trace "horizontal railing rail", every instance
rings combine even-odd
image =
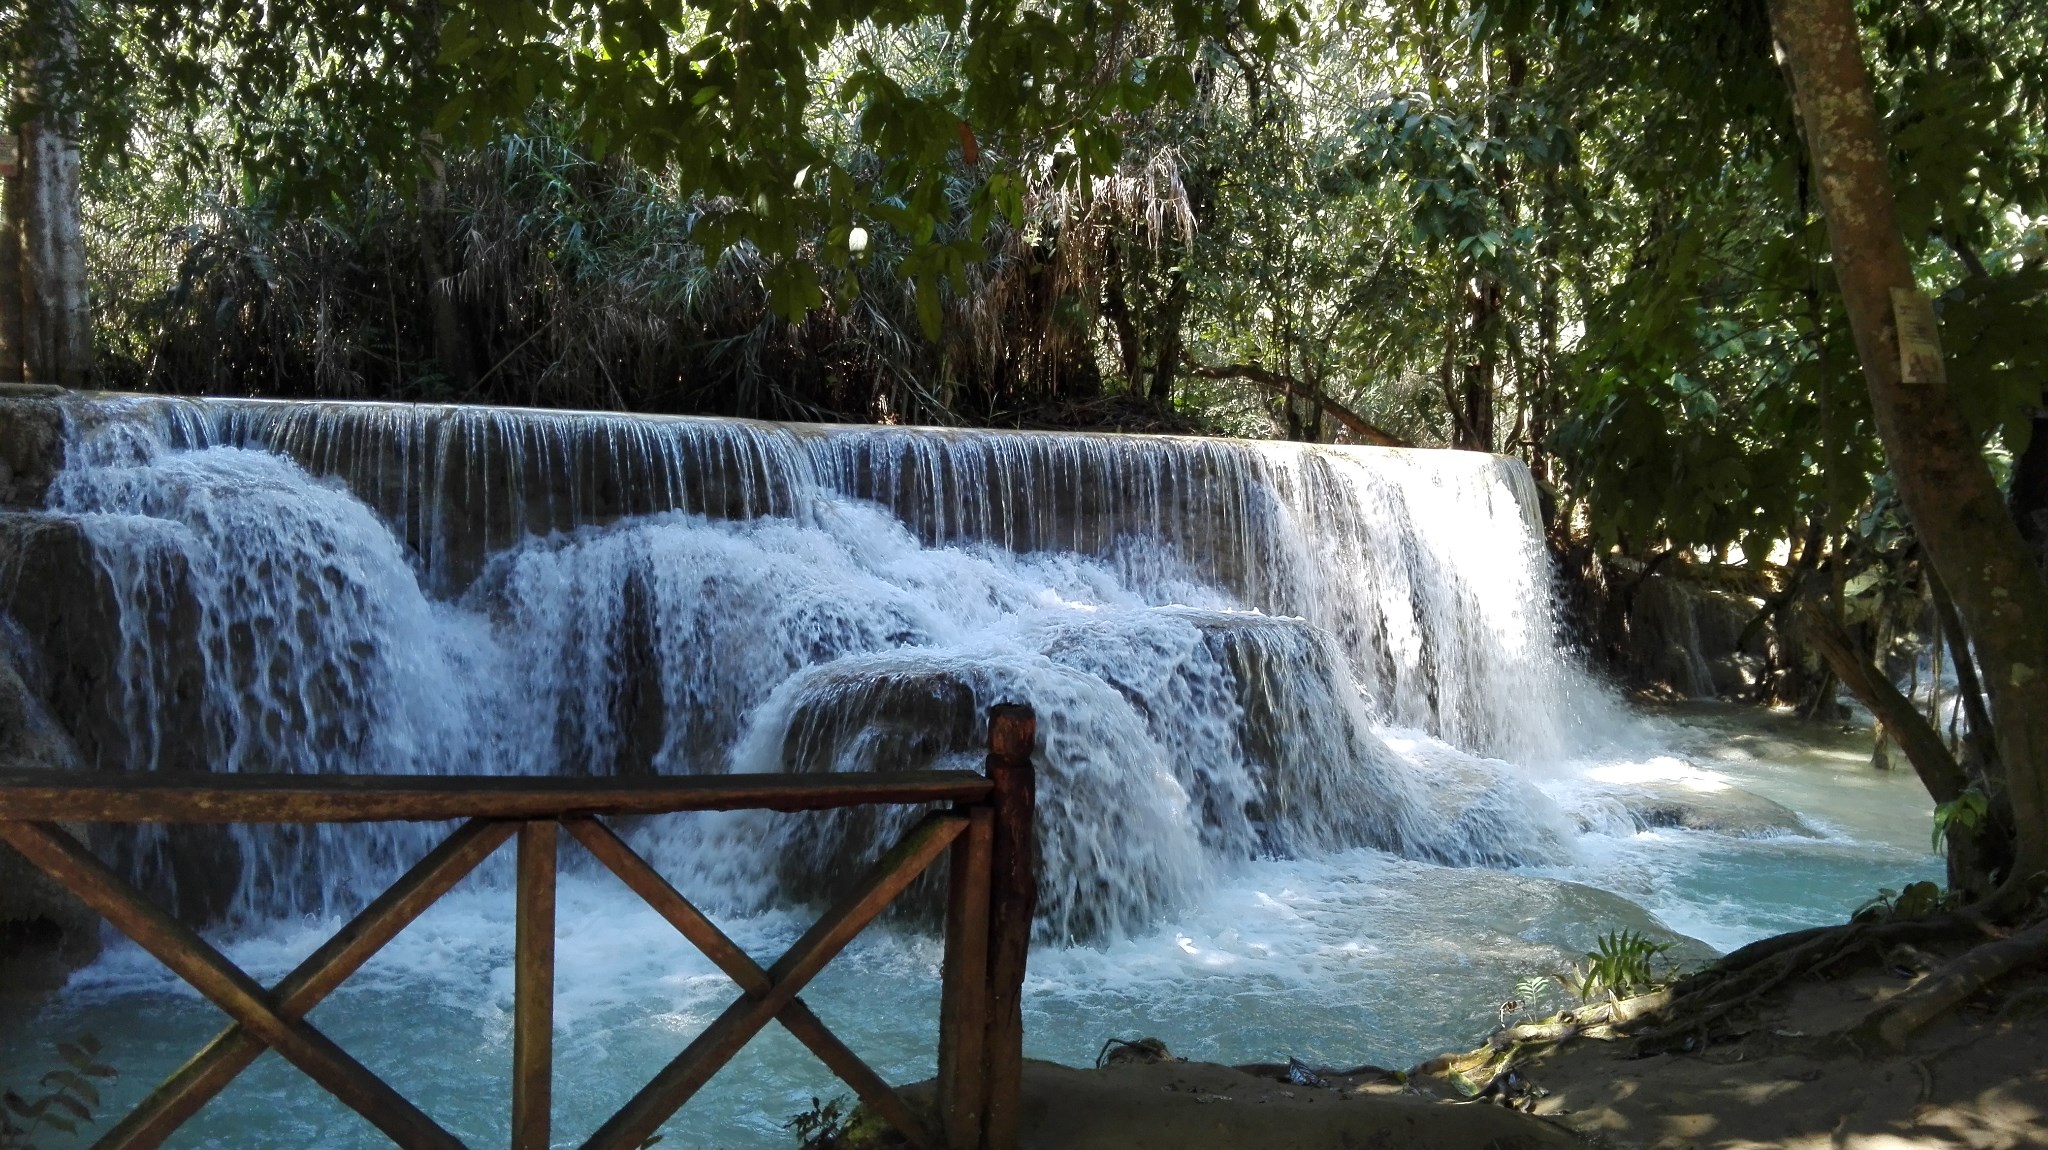
[[[93,821],[124,823],[311,823],[381,821],[438,821],[474,817],[501,819],[557,818],[567,814],[640,815],[716,810],[761,809],[795,812],[851,806],[940,802],[977,803],[988,800],[994,784],[971,770],[818,774],[742,774],[668,777],[604,778],[451,775],[445,776],[194,774],[20,770],[0,773],[0,820]]]
[[[459,1150],[464,1144],[305,1020],[307,1014],[404,928],[507,841],[517,840],[511,1139],[512,1150],[545,1150],[551,1140],[555,893],[560,832],[565,831],[736,982],[741,996],[582,1144],[588,1150],[637,1149],[771,1020],[787,1029],[913,1146],[935,1150],[1010,1150],[1016,1139],[1022,1060],[1021,988],[1037,891],[1033,850],[1035,719],[1028,707],[991,708],[986,774],[952,771],[626,778],[224,775],[38,771],[0,773],[0,837],[223,1010],[233,1023],[95,1143],[102,1150],[156,1147],[269,1048],[408,1150]],[[87,850],[61,823],[336,823],[466,820],[279,983],[266,989]],[[744,809],[799,811],[886,804],[946,804],[918,821],[868,873],[773,964],[761,967],[630,847],[601,817]],[[824,1025],[797,995],[944,852],[950,854],[934,1127]]]

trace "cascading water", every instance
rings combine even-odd
[[[764,427],[737,423],[383,406],[136,401],[80,417],[48,507],[81,523],[118,604],[126,768],[162,769],[168,695],[194,692],[202,737],[189,754],[217,770],[655,774],[914,766],[973,755],[985,706],[1005,698],[1035,703],[1043,719],[1045,938],[1091,938],[1130,930],[1195,896],[1227,865],[1259,855],[1370,846],[1442,861],[1516,863],[1555,855],[1557,827],[1514,774],[1470,758],[1450,796],[1374,733],[1384,723],[1418,727],[1453,745],[1528,761],[1558,758],[1592,700],[1556,653],[1524,472],[1493,457],[1096,436]],[[751,908],[794,877],[801,893],[885,845],[886,819],[701,819],[657,832],[691,844],[665,853],[718,869],[721,896]],[[233,917],[334,911],[409,856],[429,832],[239,831]]]
[[[1194,1055],[1392,1061],[1470,1037],[1505,989],[1614,925],[1673,926],[1721,946],[1818,917],[1925,856],[1864,843],[1892,814],[1831,827],[1740,791],[1773,778],[1658,756],[1675,735],[1630,717],[1559,652],[1530,479],[1518,463],[1481,455],[1146,437],[832,427],[395,405],[72,397],[62,401],[64,458],[28,531],[0,527],[0,639],[26,634],[85,765],[128,770],[653,774],[974,766],[989,704],[1025,700],[1038,709],[1043,894],[1026,1016],[1032,1054],[1083,1060],[1127,1019]],[[104,837],[93,844],[190,917],[214,920],[237,959],[272,975],[427,847],[438,828],[194,828]],[[592,1122],[721,1007],[726,983],[596,874],[570,874],[562,889],[562,927],[561,1062]],[[364,972],[364,994],[408,1002],[403,1042],[356,1012],[315,1017],[353,1048],[412,1053],[396,1074],[490,1132],[503,1100],[476,1092],[473,1061],[502,1058],[509,976],[502,876],[484,875],[428,915]],[[790,908],[834,893],[915,812],[790,816],[756,812],[649,819],[627,831],[648,858],[764,957],[802,928]],[[893,1078],[929,1074],[934,943],[915,927],[882,934],[837,963],[812,1000],[829,1018],[849,1017]],[[75,981],[40,1027],[119,1025],[169,1065],[187,1051],[112,1004],[175,993],[118,947]],[[716,1093],[706,1104],[750,1133],[719,1145],[786,1142],[772,1121],[817,1089],[770,1040],[741,1062],[774,1097]],[[230,1144],[375,1144],[277,1104],[231,1129]]]

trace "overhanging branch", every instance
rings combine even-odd
[[[1817,652],[1841,681],[1883,724],[1902,749],[1931,796],[1939,803],[1951,801],[1961,795],[1970,782],[1964,771],[1947,750],[1938,732],[1856,645],[1840,622],[1812,600],[1803,605],[1800,620],[1806,642]]]
[[[1252,364],[1203,365],[1184,357],[1183,362],[1189,374],[1206,379],[1242,379],[1291,398],[1307,398],[1317,403],[1358,439],[1370,445],[1389,447],[1415,447],[1413,443],[1368,421],[1351,409],[1313,387],[1290,376]]]

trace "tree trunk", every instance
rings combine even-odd
[[[1913,273],[1896,217],[1886,151],[1861,50],[1853,0],[1770,0],[1771,23],[1793,93],[1826,218],[1834,266],[1872,403],[1873,415],[1896,487],[1925,553],[1953,597],[1961,623],[1975,644],[1984,671],[2000,758],[2005,767],[2015,821],[2015,854],[2009,889],[2021,893],[2036,874],[2048,870],[2048,588],[2005,508],[1993,477],[1945,382],[1904,382],[1891,292],[1914,287]]]
[[[1112,238],[1105,244],[1104,291],[1103,310],[1111,322],[1116,333],[1119,358],[1127,390],[1134,395],[1141,390],[1142,358],[1141,339],[1129,308],[1123,286],[1123,263],[1119,256],[1118,240]]]
[[[1958,680],[1958,695],[1967,727],[1964,743],[1971,759],[1984,774],[1997,774],[1997,754],[1990,720],[1970,649],[1952,600],[1936,573],[1929,570],[1929,583],[1937,627],[1948,646],[1951,664]]]
[[[1908,697],[1899,693],[1877,664],[1866,658],[1839,622],[1809,599],[1799,616],[1803,636],[1829,669],[1876,717],[1880,748],[1890,732],[1931,797],[1941,804],[1960,797],[1970,784],[1969,774],[1944,745],[1938,729],[1922,717]],[[1993,811],[1991,817],[1972,828],[1953,821],[1946,831],[1949,888],[1982,897],[2010,861],[2006,838],[2010,824],[2001,811]]]
[[[1921,716],[1912,701],[1897,690],[1878,663],[1868,658],[1838,621],[1810,600],[1799,617],[1805,640],[1844,684],[1874,715],[1881,731],[1888,728],[1931,796],[1939,803],[1954,800],[1967,788],[1969,780],[1960,765],[1949,754],[1936,729]]]
[[[456,393],[466,395],[478,379],[474,340],[462,312],[445,254],[448,220],[445,169],[439,151],[440,141],[431,135],[424,142],[430,176],[422,183],[418,217],[417,245],[430,304],[436,360],[446,380]]]
[[[1171,404],[1175,377],[1183,353],[1185,320],[1190,301],[1190,289],[1183,255],[1181,264],[1171,273],[1168,290],[1160,312],[1159,325],[1156,331],[1149,400],[1162,408]]]
[[[23,377],[33,381],[80,387],[88,380],[91,358],[91,331],[80,207],[80,154],[76,139],[77,116],[67,107],[61,85],[76,54],[74,0],[48,0],[34,9],[40,15],[32,36],[42,55],[30,65],[19,105],[29,112],[22,129],[22,317]]]
[[[2022,536],[2031,547],[2037,565],[2048,569],[2048,389],[2041,394],[2041,405],[2031,419],[2032,431],[2027,448],[2013,464],[2008,487],[2009,510]]]
[[[25,351],[22,234],[26,204],[25,193],[19,171],[19,154],[17,149],[11,156],[14,171],[0,175],[0,381],[13,382],[25,379],[24,364]],[[18,139],[10,123],[0,122],[0,133],[6,137],[0,148],[12,146]]]
[[[1457,400],[1459,406],[1452,447],[1459,449],[1490,452],[1495,450],[1495,410],[1497,365],[1496,328],[1500,312],[1500,288],[1490,277],[1481,275],[1467,295],[1467,322],[1472,344],[1472,356],[1463,366],[1463,379]]]
[[[1532,376],[1534,393],[1528,398],[1529,465],[1532,476],[1545,487],[1552,482],[1548,442],[1554,422],[1553,414],[1555,373],[1560,354],[1561,277],[1560,218],[1562,214],[1555,166],[1545,176],[1539,210],[1542,237],[1539,246],[1537,325],[1538,347]]]

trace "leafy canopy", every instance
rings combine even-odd
[[[375,173],[430,172],[441,148],[483,146],[546,111],[569,140],[599,158],[615,150],[695,191],[710,205],[690,235],[711,256],[745,243],[773,261],[767,276],[779,309],[794,318],[823,301],[818,265],[841,266],[856,257],[846,242],[852,227],[879,220],[927,249],[951,211],[946,180],[956,162],[976,174],[969,211],[981,225],[999,216],[1018,222],[1023,158],[1049,156],[1055,178],[1076,187],[1110,173],[1123,153],[1118,113],[1190,100],[1196,54],[1204,41],[1229,36],[1267,54],[1297,30],[1293,8],[1250,0],[1175,0],[1162,11],[1134,1],[1026,3],[1019,0],[811,0],[743,4],[737,0],[467,0],[360,4],[350,0],[250,3],[239,0],[85,0],[69,33],[57,19],[16,22],[22,50],[44,55],[67,33],[79,45],[70,91],[82,94],[88,146],[116,159],[139,137],[193,169],[224,164],[303,208],[343,195]],[[869,46],[882,34],[924,25],[943,30],[951,65],[935,84],[902,75]],[[854,107],[860,143],[888,161],[857,179],[814,128],[821,96]],[[908,271],[927,295],[978,251],[914,252]]]

